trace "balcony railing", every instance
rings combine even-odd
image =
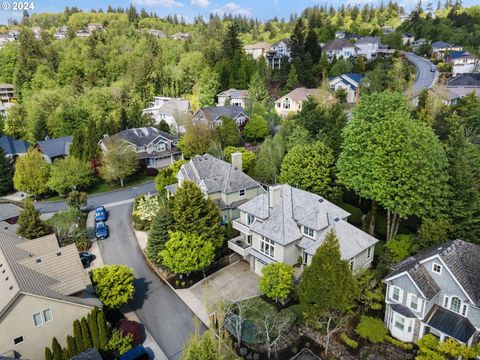
[[[232,222],[233,228],[247,235],[250,235],[251,233],[250,228],[246,225],[242,223],[237,220],[233,220]]]
[[[247,256],[249,254],[249,250],[251,246],[251,245],[247,244],[240,236],[237,237],[232,239],[228,241],[228,248],[235,252],[243,257]]]

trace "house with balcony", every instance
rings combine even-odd
[[[452,51],[445,55],[445,62],[452,64],[452,75],[455,76],[458,74],[479,72],[477,71],[480,70],[480,66],[479,59],[468,51]]]
[[[248,120],[248,117],[243,107],[236,105],[226,105],[224,106],[217,106],[205,107],[198,110],[194,115],[192,119],[192,123],[196,125],[203,125],[207,126],[211,128],[215,128],[221,125],[224,118],[230,118],[234,120],[237,126],[241,129],[245,125]]]
[[[464,344],[471,345],[479,341],[480,323],[480,273],[477,268],[480,261],[480,246],[460,240],[455,240],[428,248],[394,265],[390,274],[383,280],[386,285],[385,308],[385,323],[393,337],[405,342],[413,342],[430,333],[440,341],[452,338]]]
[[[332,94],[326,90],[318,88],[310,88],[300,87],[293,90],[287,94],[280,98],[275,101],[275,110],[280,117],[285,118],[290,114],[294,114],[300,111],[302,107],[303,102],[307,100],[309,96],[316,99],[319,103],[324,104],[330,104],[335,102],[335,98],[333,94]]]
[[[322,48],[322,53],[326,54],[328,60],[331,61],[335,58],[339,59],[341,57],[344,59],[349,59],[356,56],[359,49],[354,43],[347,39],[335,38],[335,39],[325,44]]]
[[[0,84],[0,103],[5,102],[11,102],[11,101],[16,99],[15,90],[14,85],[10,84]]]
[[[328,233],[333,231],[339,240],[342,259],[348,261],[352,270],[369,267],[373,261],[374,247],[378,240],[347,222],[349,213],[318,195],[284,184],[270,187],[268,191],[239,206],[240,217],[233,221],[233,227],[239,231],[241,235],[228,241],[228,247],[240,255],[245,261],[249,262],[251,270],[261,275],[262,268],[268,263],[281,262],[296,265],[301,258],[302,267],[297,268],[297,277],[304,266],[311,264],[312,258]]]
[[[72,335],[72,323],[90,313],[94,306],[101,306],[101,302],[94,296],[90,279],[84,269],[75,244],[59,247],[56,236],[51,235],[31,240],[24,239],[0,229],[0,269],[2,276],[0,283],[0,354],[10,354],[19,359],[36,359],[43,358],[45,346],[51,343],[53,337],[56,337],[62,347],[66,346],[68,335]]]
[[[436,59],[444,59],[445,55],[452,51],[463,51],[463,47],[457,45],[442,41],[436,41],[431,44],[432,46],[432,52]]]
[[[267,62],[272,69],[280,69],[283,61],[290,61],[291,55],[291,51],[289,46],[291,41],[288,39],[283,39],[273,44],[272,44],[266,53],[266,58]]]
[[[346,93],[346,99],[347,103],[356,103],[358,99],[359,95],[359,88],[362,78],[363,80],[363,75],[354,73],[346,73],[348,74],[343,74],[339,76],[330,78],[329,83],[331,89],[336,92],[343,89]]]
[[[163,120],[168,124],[172,132],[179,134],[185,132],[185,123],[191,116],[191,108],[189,99],[179,98],[175,98],[160,96],[156,96],[147,109],[143,109],[143,114],[151,117],[157,126]]]
[[[357,52],[357,56],[362,56],[368,61],[376,58],[378,53],[379,48],[381,44],[380,37],[372,37],[361,37],[355,42],[355,46],[358,48]]]
[[[178,182],[166,187],[168,195],[171,196],[175,194],[177,188],[182,186],[183,181],[188,180],[197,184],[205,194],[209,196],[219,207],[224,222],[237,218],[239,215],[238,207],[251,199],[264,192],[260,184],[242,171],[242,153],[234,153],[230,163],[217,158],[209,154],[197,155],[191,159],[188,163],[182,165],[177,175]]]
[[[248,90],[239,90],[232,88],[217,94],[218,106],[224,106],[228,104],[243,107],[241,108],[246,108],[247,104],[248,94]]]
[[[140,128],[134,128],[125,130],[113,136],[118,137],[124,141],[133,148],[137,155],[138,160],[148,168],[157,169],[161,169],[168,166],[175,161],[183,159],[182,153],[177,147],[178,138],[177,137],[152,127],[144,127]],[[105,145],[103,138],[99,143],[101,150],[103,151],[107,151],[107,147]]]

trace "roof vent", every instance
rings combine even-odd
[[[56,256],[61,256],[61,252],[60,251],[56,253]]]
[[[12,290],[13,288],[13,286],[11,286],[10,285],[9,290]]]
[[[319,203],[323,203],[324,199],[322,198],[321,197],[318,201]]]
[[[334,217],[334,221],[337,222],[340,220],[337,216],[335,219]]]
[[[40,263],[42,261],[39,257],[37,260],[36,258],[36,263]]]

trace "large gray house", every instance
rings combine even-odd
[[[239,128],[243,127],[248,120],[245,110],[241,106],[233,105],[227,105],[223,106],[215,106],[202,108],[197,111],[192,118],[192,122],[197,125],[205,125],[212,128],[220,126],[222,123],[224,118],[232,118],[236,123]]]
[[[169,195],[174,195],[177,187],[181,187],[183,181],[188,180],[196,183],[217,205],[220,208],[223,220],[226,221],[237,218],[239,215],[238,206],[264,192],[263,188],[254,180],[242,171],[242,153],[234,153],[232,156],[232,164],[208,154],[201,155],[197,155],[191,159],[188,163],[182,165],[177,175],[178,183],[170,185],[166,187]]]
[[[261,275],[261,271],[264,265],[276,262],[282,262],[294,265],[301,259],[302,267],[298,269],[297,276],[301,271],[304,265],[310,265],[314,254],[329,232],[333,231],[339,240],[342,258],[349,262],[352,271],[369,266],[373,260],[374,246],[378,240],[347,222],[348,212],[335,205],[318,195],[284,184],[270,187],[268,193],[264,193],[239,206],[240,217],[233,221],[233,227],[240,232],[240,236],[230,240],[227,247],[236,252],[249,262],[251,270]]]
[[[460,240],[456,240],[431,247],[393,266],[393,270],[384,280],[387,286],[386,293],[385,323],[393,336],[398,339],[407,342],[415,341],[430,333],[441,341],[451,337],[462,343],[470,345],[479,341],[480,323],[480,246]]]

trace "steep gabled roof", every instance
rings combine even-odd
[[[9,203],[3,203],[1,204],[0,205],[0,221],[6,220],[12,218],[19,216],[19,215],[22,210],[21,208],[13,204]]]
[[[26,142],[21,140],[16,140],[8,136],[4,135],[5,136],[0,136],[0,145],[3,149],[5,153],[5,155],[13,155],[26,153],[30,145]]]
[[[344,48],[351,47],[355,47],[354,43],[346,39],[335,38],[335,39],[330,41],[323,46],[322,51],[336,51],[341,50]]]
[[[216,95],[219,96],[226,96],[232,98],[247,98],[248,96],[248,90],[238,90],[234,88],[230,88],[230,89],[224,91]]]
[[[454,86],[463,86],[480,87],[480,73],[465,73],[461,74],[458,74],[457,76],[450,78],[447,84],[447,87]]]
[[[224,106],[215,106],[207,107],[199,109],[195,115],[194,114],[194,119],[198,119],[202,114],[208,122],[213,122],[217,120],[221,117],[235,118],[242,114],[246,115],[245,114],[245,110],[240,106],[232,105],[228,105]]]
[[[176,141],[177,137],[153,127],[144,127],[140,128],[135,128],[124,130],[117,134],[120,138],[136,146],[146,146],[150,144],[159,137],[161,137],[169,141]]]
[[[58,138],[51,139],[47,139],[42,141],[38,141],[37,144],[42,153],[50,158],[55,158],[55,157],[68,155],[69,148],[72,142],[73,136],[66,136]]]

